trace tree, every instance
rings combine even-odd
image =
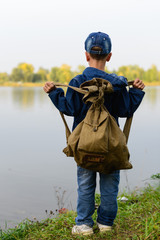
[[[12,81],[19,82],[19,81],[26,82],[32,82],[33,78],[33,76],[34,68],[32,64],[22,63],[20,63],[17,67],[12,70],[11,77]]]
[[[18,66],[18,69],[22,70],[24,77],[24,81],[27,82],[32,82],[33,78],[33,76],[34,68],[32,64],[22,63],[21,62]]]
[[[54,67],[52,68],[51,69],[51,73],[50,71],[49,78],[50,80],[55,82],[59,82],[60,78],[60,69],[58,67]]]
[[[133,80],[137,78],[144,79],[144,72],[143,68],[141,68],[137,65],[130,65],[126,66],[123,66],[119,67],[117,74],[120,75],[124,76],[129,80]]]
[[[11,80],[15,82],[25,81],[24,80],[24,75],[22,69],[16,68],[15,67],[12,71],[11,76]]]
[[[20,63],[18,66],[19,70],[20,69],[25,73],[29,72],[32,73],[34,72],[34,68],[32,64],[24,63]]]
[[[154,65],[153,64],[151,68],[152,74],[152,81],[158,81],[159,79],[159,74],[156,66]]]
[[[69,82],[73,77],[73,72],[71,70],[71,66],[67,65],[68,64],[63,64],[60,68],[60,80],[59,78],[60,82],[68,84]]]
[[[17,67],[13,69],[10,75],[6,73],[0,73],[0,81],[1,83],[6,81],[25,82],[44,82],[48,80],[56,82],[59,82],[68,84],[71,79],[75,76],[79,74],[82,74],[84,70],[86,67],[82,65],[78,66],[76,71],[72,71],[70,66],[66,64],[61,65],[61,67],[52,67],[50,73],[47,69],[40,67],[36,74],[35,72],[34,74],[34,68],[32,64],[24,63],[20,63]],[[155,65],[153,65],[147,70],[146,71],[142,68],[137,65],[129,65],[125,66],[121,66],[117,71],[115,70],[111,71],[116,74],[124,76],[129,80],[133,80],[137,78],[139,78],[144,81],[147,82],[155,82],[160,81],[160,72]],[[107,68],[106,66],[104,70],[108,73],[111,73]]]
[[[32,82],[41,82],[42,80],[42,76],[40,74],[36,73],[33,74]]]
[[[56,67],[53,67],[51,70],[50,75],[49,73],[49,78],[51,81],[65,83],[67,84],[72,79],[74,75],[72,71],[71,72],[71,67],[69,65],[65,64],[63,64],[60,68]]]
[[[4,72],[5,73],[0,73],[0,82],[5,82],[9,81],[9,75],[8,74]]]
[[[160,80],[159,77],[159,73],[156,66],[155,65],[151,65],[153,66],[145,72],[145,80],[149,82],[155,81],[159,81]]]
[[[105,67],[105,72],[110,73],[111,73],[106,66]]]
[[[82,74],[86,67],[83,65],[79,65],[78,68],[78,74]]]
[[[41,75],[40,79],[42,80],[39,80],[44,82],[48,80],[49,75],[49,71],[48,70],[41,67],[40,67],[37,73],[40,77]]]

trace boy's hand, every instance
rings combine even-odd
[[[138,79],[135,79],[133,83],[133,87],[138,89],[143,90],[145,86],[142,80],[141,80],[137,78]]]
[[[46,93],[49,93],[57,88],[55,86],[53,83],[53,82],[46,82],[43,88]]]

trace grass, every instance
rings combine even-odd
[[[116,220],[112,232],[104,233],[99,233],[95,224],[94,229],[94,234],[91,236],[75,236],[77,237],[71,235],[71,230],[74,224],[76,213],[72,211],[63,214],[59,214],[54,218],[48,218],[42,221],[34,221],[26,220],[18,225],[17,227],[4,231],[1,230],[0,235],[0,240],[49,240],[54,239],[58,240],[85,239],[95,239],[99,240],[103,239],[114,240],[145,240],[160,239],[160,185],[156,189],[150,186],[149,186],[139,193],[135,192],[129,195],[123,194],[128,200],[126,202],[118,201],[119,208]],[[100,196],[96,193],[96,204],[100,204]],[[96,210],[93,216],[94,221],[96,221]]]

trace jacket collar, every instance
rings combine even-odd
[[[95,77],[102,78],[107,80],[110,81],[113,86],[115,91],[117,90],[121,90],[122,88],[127,86],[128,84],[127,85],[127,80],[126,78],[122,76],[118,76],[115,74],[114,73],[110,74],[107,73],[103,71],[96,68],[91,67],[87,67],[84,71],[83,74],[86,79],[86,80],[90,80]]]

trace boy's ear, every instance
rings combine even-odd
[[[87,52],[85,52],[86,60],[87,62],[90,61],[90,54]]]
[[[111,52],[107,55],[106,60],[108,62],[109,62],[111,58],[112,54]]]

